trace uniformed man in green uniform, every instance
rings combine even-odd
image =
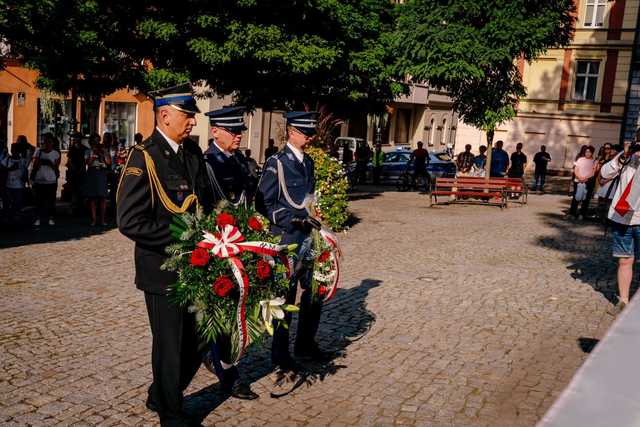
[[[158,413],[162,426],[200,425],[182,411],[183,393],[200,366],[202,356],[198,349],[199,341],[197,335],[194,315],[183,308],[171,303],[168,294],[168,287],[177,281],[177,273],[160,269],[166,258],[165,247],[173,241],[169,226],[174,215],[194,210],[198,202],[207,211],[211,210],[215,201],[206,173],[202,152],[196,143],[188,138],[191,131],[196,124],[195,114],[199,112],[193,97],[191,86],[187,84],[174,87],[154,93],[156,128],[150,137],[132,149],[120,179],[117,195],[117,216],[119,231],[135,242],[136,286],[144,292],[153,340],[152,347],[152,360],[153,382],[149,388],[147,407]]]

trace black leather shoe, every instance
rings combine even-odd
[[[246,400],[254,400],[259,398],[259,395],[251,390],[250,385],[243,383],[237,380],[231,389],[231,395],[237,399]]]
[[[158,413],[159,411],[157,404],[151,399],[151,396],[148,396],[146,403],[146,407],[150,410],[154,412]]]
[[[303,349],[295,349],[294,352],[295,356],[305,360],[322,361],[329,361],[335,353],[322,350],[316,345]]]

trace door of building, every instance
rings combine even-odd
[[[9,111],[12,94],[4,93],[0,93],[0,151],[6,147],[8,148],[12,141],[8,141],[9,129]]]

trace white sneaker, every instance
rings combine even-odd
[[[33,222],[33,226],[40,226],[40,219],[36,219],[34,223]]]
[[[55,221],[53,219],[49,219],[48,224],[49,226],[53,226],[55,225]]]

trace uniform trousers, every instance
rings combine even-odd
[[[297,292],[298,282],[302,290],[295,345],[294,346],[296,352],[310,350],[316,345],[315,338],[319,325],[322,307],[322,302],[319,296],[314,299],[311,287],[313,272],[312,268],[305,268],[300,271],[294,272],[288,292],[285,298],[287,304],[295,304]],[[289,329],[281,325],[276,327],[274,323],[275,328],[272,346],[272,360],[275,365],[285,361],[290,358],[289,349]],[[304,240],[304,236],[296,236],[294,237],[285,235],[281,242],[283,244],[296,243],[300,244]],[[288,326],[291,322],[292,312],[285,312],[285,321]]]
[[[195,315],[169,301],[169,296],[153,294],[145,292],[145,299],[153,338],[152,351],[152,360],[153,382],[149,389],[149,402],[157,407],[162,425],[181,425],[182,415],[183,392],[188,386],[198,370],[201,362],[201,354],[198,350],[199,342],[196,331]]]

